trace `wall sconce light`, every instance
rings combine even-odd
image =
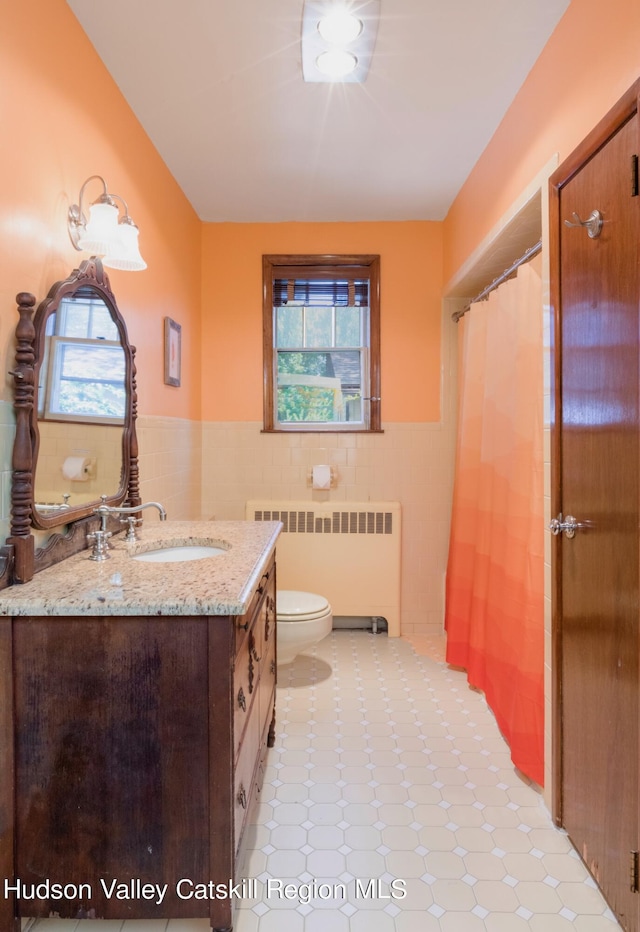
[[[361,83],[366,79],[375,45],[381,0],[305,0],[304,4],[301,41],[303,77],[306,82],[336,82]]]
[[[92,175],[84,182],[80,190],[79,203],[70,207],[68,214],[68,227],[70,239],[77,250],[83,250],[101,258],[104,266],[120,270],[137,271],[145,269],[147,266],[140,253],[138,243],[138,228],[129,215],[127,205],[123,198],[115,194],[109,194],[105,180],[99,175]],[[94,178],[102,183],[103,192],[90,206],[88,220],[83,211],[83,198],[86,187]],[[122,203],[125,213],[121,216],[116,200]]]

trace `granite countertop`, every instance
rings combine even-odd
[[[128,543],[120,535],[111,539],[110,559],[100,562],[91,561],[86,550],[36,574],[30,582],[0,591],[0,615],[26,616],[87,615],[241,615],[247,610],[252,596],[275,546],[281,527],[280,522],[226,521],[167,521],[145,524],[138,532],[139,541]],[[177,546],[194,543],[223,547],[225,552],[202,559],[185,562],[144,562],[132,559],[135,554],[162,546]]]

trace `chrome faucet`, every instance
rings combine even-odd
[[[93,513],[101,517],[101,528],[87,535],[87,540],[92,541],[94,546],[89,559],[96,561],[102,561],[109,558],[108,547],[108,540],[113,534],[107,530],[107,519],[110,514],[116,514],[128,516],[123,522],[128,524],[128,529],[125,541],[136,541],[135,526],[136,520],[134,516],[141,510],[151,507],[157,508],[161,521],[165,521],[167,517],[166,511],[160,503],[154,502],[149,502],[134,506],[110,506],[106,504],[107,495],[101,495],[101,505],[94,509]]]

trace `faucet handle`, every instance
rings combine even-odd
[[[135,527],[141,525],[141,520],[133,515],[120,518],[120,524],[128,524],[128,529],[124,539],[129,542],[136,541],[137,539]]]
[[[100,529],[95,531],[91,532],[86,535],[87,539],[94,542],[105,541],[112,537],[112,532]]]
[[[90,560],[97,561],[102,561],[109,559],[108,546],[108,539],[112,536],[112,532],[100,529],[87,534],[87,540],[93,543],[93,549],[89,557]]]

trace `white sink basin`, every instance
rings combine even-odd
[[[200,560],[226,553],[228,548],[213,545],[193,544],[185,545],[170,545],[137,553],[132,558],[137,561],[158,563],[181,562]]]

